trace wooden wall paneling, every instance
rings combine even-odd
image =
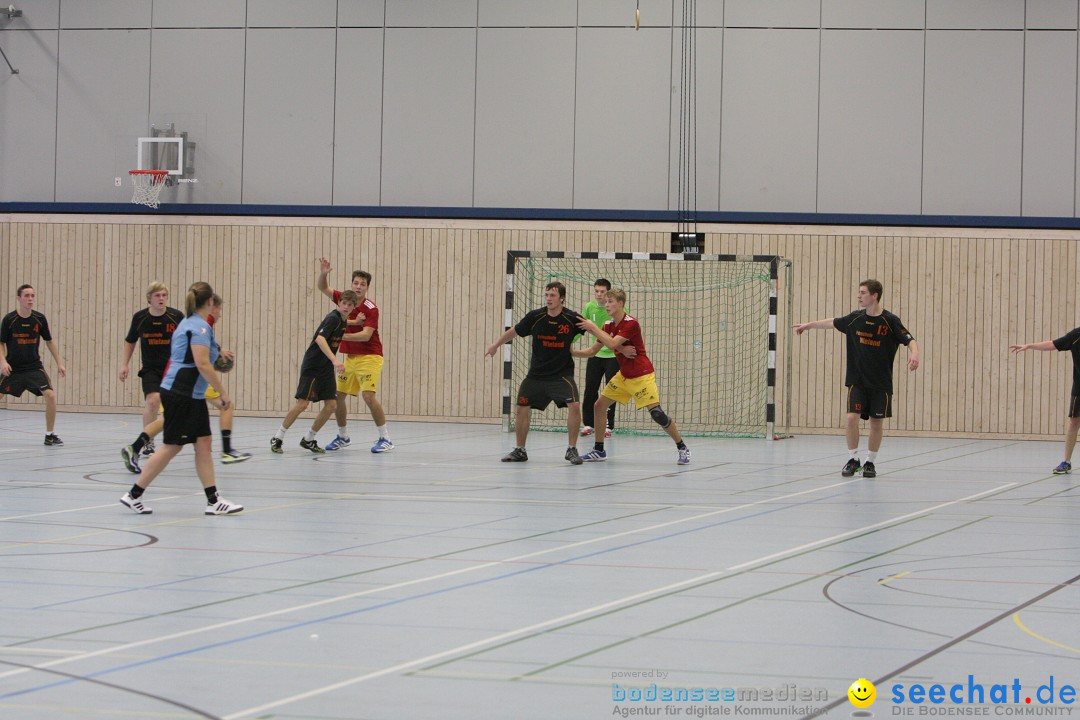
[[[965,294],[961,289],[961,284],[968,274],[968,262],[967,245],[961,238],[952,238],[950,267],[951,277],[948,293],[952,296],[953,338],[954,349],[953,356],[953,369],[954,381],[953,396],[950,405],[950,427],[965,427],[968,419],[966,405],[971,394],[971,384],[969,379],[970,361],[976,355],[969,351],[974,347],[974,333],[968,314]]]
[[[1044,261],[1045,243],[1026,243],[1029,256],[1029,271],[1027,277],[1026,302],[1026,315],[1024,327],[1024,333],[1033,336],[1036,331],[1041,330],[1042,323],[1040,319],[1042,303],[1040,279],[1045,277],[1045,269]],[[1042,358],[1034,358],[1025,372],[1025,396],[1028,407],[1025,417],[1025,433],[1036,433],[1040,430],[1043,401],[1042,397],[1045,383],[1040,383],[1035,372]],[[1001,352],[1000,346],[995,351]]]

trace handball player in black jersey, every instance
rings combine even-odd
[[[833,328],[846,335],[847,363],[845,384],[848,390],[846,425],[847,446],[851,456],[840,473],[845,477],[850,477],[861,471],[865,478],[876,477],[876,459],[883,436],[883,420],[892,416],[893,404],[892,370],[898,346],[905,345],[909,349],[907,366],[911,372],[919,367],[919,349],[917,343],[896,315],[883,309],[881,302],[883,287],[879,281],[871,279],[860,282],[858,294],[859,309],[845,316],[794,325],[796,333],[801,335],[805,330]],[[870,429],[866,462],[861,464],[858,455],[860,418],[869,421]]]
[[[516,447],[502,458],[502,462],[524,462],[529,459],[525,446],[529,429],[531,409],[545,410],[552,401],[560,408],[569,408],[567,420],[568,444],[565,459],[575,466],[583,463],[576,447],[581,421],[580,397],[574,377],[574,362],[571,353],[571,344],[574,338],[582,334],[577,325],[585,318],[578,313],[564,307],[566,288],[561,282],[549,282],[545,288],[545,306],[529,312],[514,326],[508,329],[486,349],[486,356],[493,357],[503,345],[516,337],[532,337],[532,353],[528,372],[520,386],[516,403],[515,417]]]
[[[18,307],[0,321],[0,394],[20,397],[25,390],[44,398],[46,403],[46,431],[44,446],[62,446],[63,442],[54,432],[57,407],[55,392],[40,357],[40,344],[43,339],[56,364],[60,378],[66,377],[66,369],[61,359],[46,318],[43,314],[33,309],[36,298],[35,289],[27,283],[17,289]]]
[[[170,355],[170,345],[173,332],[184,316],[181,310],[168,306],[169,288],[164,282],[154,281],[149,286],[146,293],[148,307],[141,309],[134,314],[124,342],[124,355],[118,374],[119,381],[125,382],[130,374],[130,362],[136,347],[140,349],[142,367],[138,373],[144,398],[143,427],[149,426],[157,419],[161,405],[159,389]],[[149,456],[156,449],[151,438],[142,448],[143,455]]]

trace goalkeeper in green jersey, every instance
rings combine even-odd
[[[580,435],[587,436],[594,432],[594,406],[598,398],[602,383],[610,382],[619,371],[619,365],[614,352],[605,346],[594,356],[588,358],[586,366],[585,386],[582,410],[584,426]],[[601,278],[594,282],[594,300],[588,301],[581,314],[601,328],[611,319],[605,308],[606,293],[612,288],[609,280]],[[596,429],[598,436],[601,431],[605,437],[610,437],[614,428],[615,405],[611,404],[608,409],[606,427],[603,431]]]

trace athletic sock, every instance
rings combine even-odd
[[[144,493],[144,489],[137,485],[138,484],[133,484],[129,492],[130,496],[134,499],[138,499]]]
[[[305,435],[304,439],[308,442],[313,442],[316,438],[316,432],[310,429]]]
[[[874,462],[878,453],[875,451],[868,451],[866,458],[867,462]]]
[[[684,442],[680,440],[680,441],[676,442],[676,445],[678,449],[682,450],[686,449],[686,446]]]
[[[224,453],[228,453],[232,451],[231,442],[231,430],[221,429],[222,443],[222,449]]]
[[[349,435],[347,430],[347,426],[338,426],[338,437],[347,440],[349,439]]]
[[[849,449],[850,457],[852,459],[858,461],[858,448],[854,448],[856,449]]]
[[[275,438],[283,440],[286,436],[287,430],[284,426],[281,426],[275,434]]]
[[[389,440],[388,428],[385,424],[381,426],[377,426],[378,434],[379,432],[379,438]]]
[[[145,445],[150,442],[150,438],[145,432],[141,432],[136,440],[132,445],[133,450],[136,454],[140,452]]]
[[[218,497],[216,485],[204,488],[208,504],[213,504],[217,502]]]
[[[604,452],[604,442],[600,441],[596,441],[595,443],[594,441],[594,447],[593,449],[600,452]]]

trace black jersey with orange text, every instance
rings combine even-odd
[[[162,316],[153,316],[148,308],[141,309],[133,315],[130,327],[124,341],[130,343],[140,342],[142,367],[155,370],[163,374],[170,357],[170,345],[173,332],[184,316],[179,310],[167,306]]]
[[[897,316],[885,310],[878,316],[869,316],[863,308],[847,315],[833,319],[833,326],[847,336],[847,364],[845,386],[856,386],[893,393],[892,373],[895,356],[899,345],[908,345],[914,339]]]
[[[1080,396],[1080,326],[1072,330],[1062,337],[1052,341],[1055,348],[1059,351],[1071,351],[1073,362],[1073,382],[1071,394],[1074,396]]]
[[[334,310],[326,315],[315,332],[303,358],[300,372],[301,376],[315,376],[327,372],[333,373],[333,365],[316,342],[317,337],[322,336],[328,344],[332,353],[337,354],[343,336],[346,330],[347,324],[338,311]]]
[[[43,369],[40,353],[40,340],[51,341],[52,337],[46,317],[36,310],[31,310],[30,316],[23,318],[15,310],[5,316],[0,327],[0,341],[5,344],[6,359],[14,372],[39,369]]]
[[[583,332],[576,325],[584,319],[578,312],[564,308],[558,315],[551,317],[546,307],[530,311],[513,327],[518,336],[525,337],[532,336],[532,356],[527,377],[542,378],[572,375],[574,371],[574,365],[571,347],[572,340]]]

